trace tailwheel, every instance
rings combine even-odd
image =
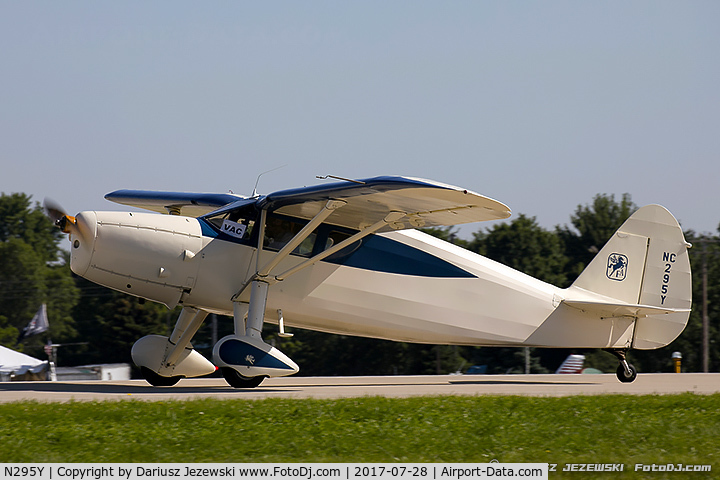
[[[616,371],[616,375],[620,382],[627,383],[633,382],[637,376],[637,370],[633,365],[628,363],[627,366],[627,372],[624,364],[620,364]]]
[[[235,369],[228,367],[222,367],[220,370],[227,383],[234,388],[257,388],[267,376],[247,377],[240,375]]]
[[[150,385],[158,387],[169,387],[175,385],[182,377],[180,376],[166,377],[158,374],[150,369],[146,367],[141,367],[141,372],[143,377]]]
[[[623,383],[629,383],[634,381],[637,377],[637,369],[633,365],[628,363],[626,357],[627,349],[606,349],[604,350],[614,355],[620,363],[616,371],[617,378]]]

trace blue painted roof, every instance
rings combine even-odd
[[[351,181],[326,183],[312,186],[289,189],[272,193],[262,198],[259,202],[260,207],[275,210],[285,205],[316,201],[327,200],[334,198],[345,198],[411,188],[452,188],[452,187],[428,181],[398,176],[380,176],[370,178]]]
[[[500,202],[462,188],[421,179],[395,176],[381,176],[361,180],[330,183],[275,192],[258,199],[258,207],[297,218],[309,220],[323,208],[328,200],[341,200],[346,203],[329,216],[326,223],[354,229],[361,229],[383,220],[392,212],[402,212],[404,217],[385,226],[379,231],[387,231],[408,228],[446,226],[482,221],[503,219],[510,216],[510,209]]]

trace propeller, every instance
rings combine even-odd
[[[58,227],[65,233],[71,233],[71,226],[77,225],[75,217],[69,215],[59,203],[49,198],[45,198],[43,202],[45,213],[53,222]]]

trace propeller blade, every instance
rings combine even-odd
[[[57,226],[65,233],[70,233],[70,226],[76,224],[75,218],[69,215],[59,203],[49,198],[45,198],[43,202],[43,206],[46,214],[53,222]]]
[[[63,217],[67,215],[67,213],[61,205],[57,202],[52,199],[46,197],[43,202],[43,206],[46,214],[56,225],[58,221]]]

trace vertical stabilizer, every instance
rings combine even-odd
[[[617,306],[625,304],[635,307],[636,322],[633,337],[632,348],[651,349],[667,345],[681,333],[688,321],[692,297],[690,264],[687,250],[689,246],[677,221],[669,211],[658,205],[648,205],[635,212],[618,230],[568,290],[569,303],[575,300],[613,304]],[[632,310],[632,307],[618,310]]]

